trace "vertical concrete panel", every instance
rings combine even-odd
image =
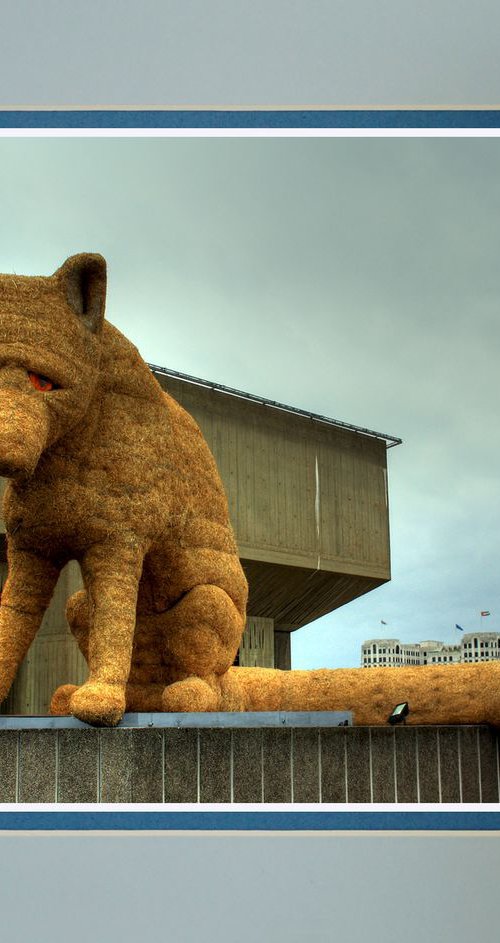
[[[451,803],[460,802],[460,780],[459,765],[458,732],[456,728],[448,727],[438,728],[440,774],[441,780],[441,801],[444,803]]]
[[[294,728],[292,732],[293,770],[293,802],[316,803],[320,801],[319,760],[319,734],[316,728]]]
[[[56,742],[57,732],[53,730],[22,730],[19,735],[19,781],[18,794],[19,802],[26,803],[55,803],[56,789]]]
[[[248,616],[239,651],[239,665],[246,667],[268,667],[273,668],[275,664],[274,647],[274,619]]]
[[[370,772],[370,745],[368,728],[358,727],[360,728],[346,728],[347,744],[347,802],[364,802],[369,803],[371,799]]]
[[[29,661],[32,656],[33,644],[17,671],[16,677],[7,697],[0,706],[0,714],[15,715],[29,714],[29,700],[30,696],[28,683]]]
[[[94,803],[99,801],[99,732],[95,730],[82,730],[60,729],[58,733],[58,770],[57,801],[64,803]]]
[[[437,728],[418,727],[417,732],[418,758],[418,767],[420,794],[420,802],[425,803],[436,803],[440,801],[438,758]]]
[[[371,728],[371,735],[372,786],[373,792],[373,801],[379,803],[396,802],[395,785],[395,733],[394,728]]]
[[[480,802],[479,767],[477,728],[472,727],[462,727],[459,732],[460,742],[460,758],[462,789],[462,802],[476,803]]]
[[[271,728],[263,729],[264,796],[264,801],[270,803],[291,802],[291,729]]]
[[[322,802],[331,803],[337,803],[346,802],[346,773],[345,760],[347,728],[321,728],[320,733],[321,780]]]
[[[498,782],[497,755],[497,744],[498,740],[497,735],[491,728],[483,727],[478,730],[480,765],[481,789],[481,802],[492,803],[499,801]]]
[[[132,767],[132,802],[145,803],[161,803],[163,799],[163,739],[162,730],[146,730],[129,731],[133,734]]]
[[[17,766],[18,752],[18,735],[17,731],[0,731],[0,803],[16,803]]]
[[[122,730],[102,729],[100,733],[100,765],[101,769],[100,802],[130,802],[132,792],[129,731]]]
[[[5,522],[3,512],[3,501],[8,481],[6,478],[1,477],[0,480],[0,534],[5,534],[6,532]]]
[[[231,802],[231,732],[226,729],[200,729],[200,803]]]
[[[417,775],[416,734],[416,728],[405,726],[397,726],[395,730],[396,760],[396,786],[397,802],[414,803],[418,801]]]
[[[237,803],[262,802],[262,730],[254,729],[241,729],[235,728],[232,733],[233,763],[233,800]]]
[[[88,674],[85,661],[78,648],[76,641],[70,632],[65,617],[65,610],[67,598],[82,586],[80,570],[76,561],[71,561],[62,570],[50,604],[45,614],[40,628],[26,656],[13,684],[10,694],[4,705],[2,713],[13,714],[43,714],[48,713],[51,697],[58,686],[65,683],[81,684]]]
[[[291,670],[291,633],[286,631],[281,631],[275,630],[274,635],[274,652],[275,662],[274,667],[283,670]]]
[[[162,739],[161,732],[155,730],[107,729],[100,732],[101,746],[101,802],[161,802],[163,793],[162,784],[163,777],[162,768]]]
[[[198,731],[194,729],[164,729],[164,740],[165,766],[164,774],[165,787],[165,802],[172,803],[193,803],[198,801]]]

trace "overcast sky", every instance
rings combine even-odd
[[[455,622],[470,630],[500,630],[498,470],[500,466],[498,368],[500,321],[500,140],[491,139],[4,139],[0,139],[0,271],[49,275],[70,253],[99,250],[109,261],[108,318],[138,346],[145,360],[403,438],[404,444],[388,452],[393,581],[293,635],[293,667],[358,665],[362,640],[383,634],[406,641],[460,639]],[[480,619],[480,610],[491,610],[491,617]]]

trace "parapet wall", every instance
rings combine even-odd
[[[498,737],[488,726],[370,728],[337,726],[331,714],[206,715],[167,715],[170,726],[160,726],[150,719],[162,715],[128,715],[117,729],[95,729],[65,718],[2,717],[0,728],[0,802],[7,803],[262,803],[417,803],[493,803],[499,801]]]

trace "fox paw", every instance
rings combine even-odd
[[[197,677],[190,677],[184,680],[175,682],[165,688],[162,695],[162,711],[174,713],[181,712],[212,712],[217,710],[219,699],[216,693],[205,680]]]
[[[88,682],[75,690],[70,699],[70,712],[76,717],[86,723],[96,726],[115,726],[121,719],[125,710],[125,689],[121,686],[100,682]]]
[[[58,687],[52,696],[49,711],[50,715],[61,716],[71,715],[70,703],[73,693],[79,689],[76,685],[66,684]]]

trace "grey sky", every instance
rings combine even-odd
[[[114,941],[169,939],[184,943],[200,939],[222,943],[262,941],[266,943],[325,943],[340,938],[347,943],[363,943],[368,938],[379,943],[419,943],[423,940],[458,943],[480,938],[483,943],[497,943],[498,931],[494,905],[499,863],[500,842],[497,836],[431,835],[251,835],[131,835],[0,835],[0,858],[2,915],[10,943],[24,943],[31,939],[84,943],[93,938]]]
[[[418,104],[499,105],[500,65],[498,50],[500,11],[496,0],[419,0],[350,0],[252,0],[183,0],[72,0],[71,5],[58,0],[35,3],[30,0],[0,0],[0,97],[3,104],[172,105],[413,105]]]
[[[362,640],[383,634],[409,641],[457,638],[456,621],[467,630],[478,629],[481,609],[491,611],[482,628],[500,630],[498,467],[498,345],[500,330],[500,189],[499,185],[500,139],[0,139],[0,271],[47,275],[74,251],[101,251],[109,263],[108,318],[135,342],[146,360],[404,438],[404,445],[388,452],[393,581],[293,635],[294,667],[357,665]]]

